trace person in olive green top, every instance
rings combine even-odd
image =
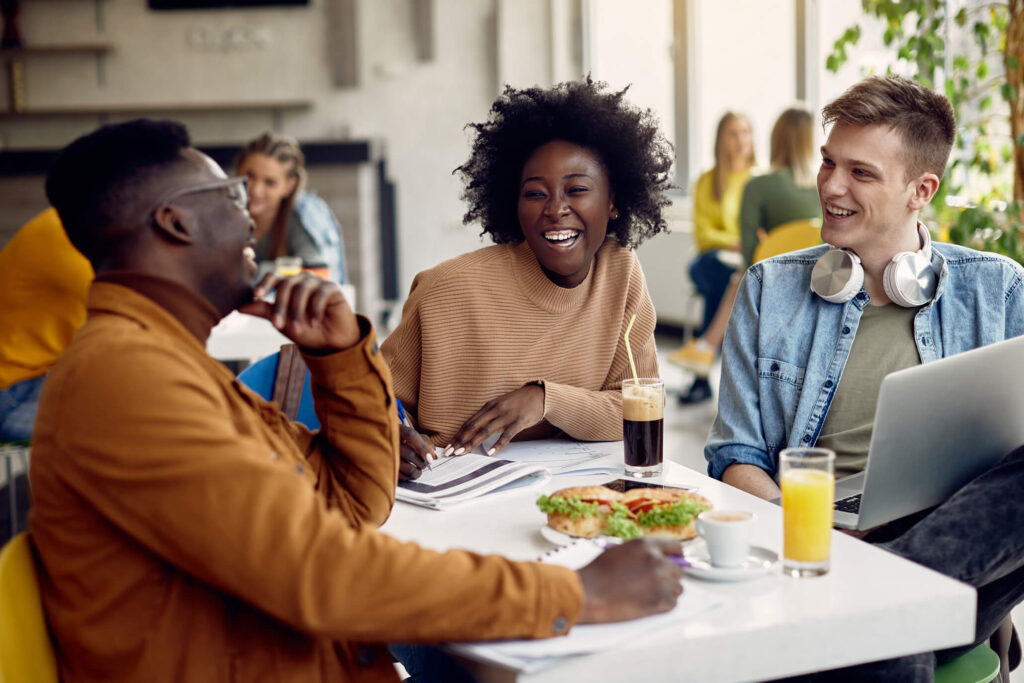
[[[772,229],[795,220],[820,218],[820,206],[815,185],[813,130],[813,115],[804,108],[789,108],[781,114],[774,125],[771,136],[771,172],[756,176],[747,183],[743,193],[739,219],[742,253],[746,264],[752,264],[754,251],[759,241]]]
[[[803,108],[789,108],[780,115],[772,130],[770,151],[771,171],[751,178],[743,189],[739,215],[741,250],[745,263],[752,264],[755,247],[770,230],[795,220],[820,218],[820,206],[815,185],[815,153],[813,141],[813,115]],[[693,403],[711,398],[710,386],[705,379],[723,340],[741,272],[734,272],[713,317],[697,339],[692,339],[668,358],[671,362],[695,373],[698,378],[689,391],[679,399],[684,403]]]

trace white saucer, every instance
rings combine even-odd
[[[685,549],[684,553],[691,566],[683,570],[689,575],[710,581],[729,582],[744,581],[758,577],[771,571],[778,559],[778,554],[770,549],[751,545],[749,553],[742,565],[734,568],[724,568],[711,565],[705,543],[695,543]]]
[[[545,525],[540,528],[541,535],[547,540],[557,546],[565,546],[579,539]]]
[[[560,546],[565,546],[581,540],[588,540],[596,542],[603,545],[621,544],[624,540],[616,537],[601,535],[586,539],[582,537],[572,536],[545,525],[540,528],[540,533],[545,539],[554,544]]]

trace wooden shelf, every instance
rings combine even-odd
[[[112,43],[98,42],[96,43],[87,43],[60,45],[33,45],[17,48],[6,48],[0,49],[0,57],[11,58],[45,55],[104,55],[113,49]]]
[[[141,115],[165,112],[192,113],[199,113],[233,111],[252,111],[267,110],[274,111],[310,109],[313,101],[302,99],[283,99],[279,100],[220,102],[116,104],[49,107],[29,107],[19,111],[0,111],[0,119],[43,117],[81,116],[104,115]]]

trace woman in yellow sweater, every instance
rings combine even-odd
[[[718,122],[715,139],[715,166],[698,178],[693,197],[694,237],[699,254],[688,269],[691,279],[704,300],[704,314],[700,335],[709,327],[728,287],[731,277],[741,265],[739,217],[742,194],[755,162],[751,126],[746,116],[728,111]],[[702,348],[700,338],[685,345],[669,356],[670,361],[692,370],[710,362],[714,354],[713,348]],[[680,398],[684,402],[696,402],[710,397],[710,386],[707,381],[707,368],[697,376],[689,394]]]
[[[621,440],[621,380],[631,373],[622,335],[632,315],[638,316],[629,338],[639,376],[659,375],[653,336],[655,316],[643,274],[632,247],[663,230],[672,153],[652,114],[629,105],[619,93],[589,79],[548,88],[507,89],[494,104],[487,122],[470,125],[476,134],[470,159],[456,170],[464,182],[465,223],[477,221],[496,244],[458,257],[416,275],[398,327],[381,346],[392,371],[395,391],[419,429],[403,429],[403,450],[432,455],[426,440],[452,454],[468,452],[489,438],[499,437],[489,452],[497,452],[512,439],[564,435],[581,440]],[[404,463],[404,476],[417,476],[414,464]]]

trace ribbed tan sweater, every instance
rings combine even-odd
[[[618,440],[622,438],[620,381],[631,374],[622,335],[632,313],[638,314],[629,338],[640,377],[659,376],[653,333],[656,316],[640,265],[633,251],[608,238],[596,255],[594,265],[585,281],[573,289],[558,287],[547,278],[527,243],[489,246],[447,261],[416,275],[398,327],[384,342],[381,349],[392,370],[395,394],[417,416],[418,428],[438,445],[446,445],[464,422],[488,401],[531,382],[541,380],[545,388],[544,418],[569,436],[581,440]]]

